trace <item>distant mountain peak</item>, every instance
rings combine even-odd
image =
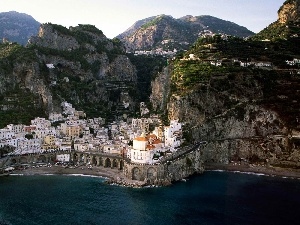
[[[138,21],[123,33],[117,36],[125,45],[128,51],[141,50],[150,50],[156,48],[167,48],[171,50],[175,48],[180,50],[187,47],[195,42],[202,33],[203,31],[208,30],[212,33],[220,33],[233,36],[246,37],[253,35],[254,33],[247,29],[232,22],[223,20],[215,17],[206,15],[200,16],[195,16],[189,15],[176,19],[169,15],[162,14]],[[166,42],[163,40],[174,40],[171,42]]]
[[[30,37],[37,34],[40,24],[40,23],[36,21],[33,17],[24,13],[20,13],[15,11],[8,11],[10,12],[6,12],[0,13],[0,39],[4,39],[24,45],[26,45],[27,42]]]

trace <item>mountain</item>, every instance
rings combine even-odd
[[[283,5],[282,5],[278,11],[278,20],[274,22],[253,37],[256,40],[276,40],[300,37],[300,0],[286,0]]]
[[[227,21],[210,16],[187,16],[177,19],[167,15],[159,15],[154,17],[150,17],[136,22],[133,26],[128,29],[123,33],[117,36],[126,46],[127,51],[140,50],[148,50],[157,48],[161,48],[173,50],[174,48],[185,49],[196,41],[201,35],[211,35],[214,33],[218,33],[241,37],[247,37],[255,34],[246,28],[238,25],[232,22]]]
[[[59,25],[47,23],[40,26],[38,35],[30,38],[26,48],[16,43],[11,44],[7,43],[0,45],[0,128],[10,123],[27,123],[36,116],[45,116],[52,112],[61,112],[60,102],[66,101],[73,104],[76,109],[85,111],[88,117],[96,117],[100,116],[113,120],[117,116],[132,113],[135,108],[136,97],[138,92],[136,82],[136,69],[125,54],[125,48],[118,39],[109,39],[93,25],[79,25],[68,29]]]
[[[0,36],[1,40],[4,38],[12,42],[16,42],[22,45],[26,45],[27,42],[30,37],[37,34],[39,29],[40,23],[38,22],[32,17],[28,15],[23,13],[19,13],[14,11],[9,11],[11,12],[6,12],[0,13]]]
[[[299,101],[300,97],[300,60],[300,38],[296,37],[277,40],[263,41],[254,38],[246,39],[231,37],[224,39],[221,35],[199,38],[189,50],[167,61],[169,65],[151,82],[152,92],[150,98],[154,111],[163,112],[166,123],[170,120],[178,120],[184,122],[183,134],[184,138],[192,142],[202,141],[207,143],[203,150],[202,156],[206,163],[221,163],[228,164],[232,162],[237,163],[263,165],[275,170],[279,168],[300,169],[300,119],[299,115],[300,109]],[[286,1],[279,11],[280,18],[275,24],[298,24],[298,1]],[[277,31],[270,26],[269,31]]]

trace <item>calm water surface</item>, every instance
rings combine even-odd
[[[296,180],[244,174],[221,172],[207,172],[202,175],[190,178],[187,182],[179,182],[170,187],[134,189],[116,186],[109,186],[103,183],[104,179],[92,177],[64,176],[20,176],[0,177],[0,225],[8,224],[17,225],[42,225],[59,224],[68,225],[100,224],[161,225],[172,224],[179,225],[190,224],[213,225],[217,224],[224,225],[228,224],[233,225],[257,225],[261,224],[268,225],[279,225],[300,224],[300,180]]]

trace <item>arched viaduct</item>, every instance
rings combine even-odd
[[[29,154],[19,155],[10,155],[10,165],[17,165],[37,163],[50,163],[52,164],[56,162],[56,156],[63,154],[70,154],[70,162],[77,164],[83,164],[95,166],[102,166],[108,168],[116,168],[122,170],[124,166],[124,160],[121,156],[113,154],[96,153],[86,152],[64,151],[56,151],[58,152],[44,153]]]

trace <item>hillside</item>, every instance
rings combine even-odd
[[[300,168],[300,120],[299,116],[300,110],[299,102],[300,96],[300,48],[300,38],[295,35],[290,37],[265,40],[266,36],[258,38],[264,31],[258,35],[247,40],[235,37],[224,38],[220,35],[216,35],[198,39],[192,47],[183,54],[179,54],[175,59],[169,61],[168,66],[156,78],[152,83],[152,94],[150,98],[154,110],[164,113],[165,122],[176,119],[185,123],[183,135],[187,141],[206,141],[207,143],[202,155],[207,163],[249,163],[271,167]],[[298,21],[298,1],[288,0],[279,10],[280,19],[268,27],[268,33],[277,32],[273,25],[284,21],[285,28],[290,28],[286,23],[291,23],[295,25]]]
[[[22,45],[26,45],[29,38],[32,36],[37,34],[40,24],[39,22],[38,22],[32,17],[28,15],[23,13],[19,13],[14,11],[9,11],[11,12],[6,12],[0,13],[0,37],[1,41],[4,38],[12,42],[16,42]]]
[[[160,16],[151,17],[137,22],[131,27],[123,33],[117,36],[126,46],[127,51],[140,50],[149,50],[159,48],[172,50],[175,48],[179,50],[186,49],[201,36],[204,35],[221,34],[242,37],[247,37],[253,35],[254,33],[245,28],[234,23],[210,16],[186,16],[178,19],[165,15],[158,15]]]
[[[112,40],[105,37],[102,32],[92,25],[81,25],[67,29],[62,26],[50,23],[41,25],[38,36],[32,37],[26,47],[16,44],[0,44],[0,101],[1,127],[9,123],[26,123],[34,117],[47,115],[51,112],[61,112],[60,104],[63,100],[71,103],[79,110],[84,110],[88,117],[102,116],[112,120],[124,114],[134,113],[136,94],[136,70],[124,53],[126,48],[116,39]]]
[[[268,26],[256,35],[254,36],[254,40],[270,40],[274,41],[279,40],[285,40],[287,39],[300,37],[300,1],[298,0],[286,0],[283,5],[282,5],[278,11],[278,20],[274,22]]]

